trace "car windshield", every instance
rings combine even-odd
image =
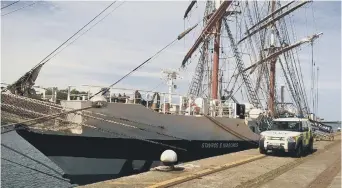
[[[285,122],[281,121],[274,121],[270,130],[278,130],[295,131],[300,131],[300,128],[301,122],[289,122],[283,121]]]

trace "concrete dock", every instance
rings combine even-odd
[[[334,178],[330,185],[329,184],[329,188],[341,188],[342,187],[341,184],[341,170]]]
[[[241,188],[246,187],[263,187],[268,188],[275,187],[279,188],[298,187],[309,187],[313,188],[324,187],[341,187],[340,170],[341,172],[341,142],[340,135],[335,135],[335,141],[316,141],[313,148],[318,149],[312,154],[298,159],[285,156],[267,156],[259,154],[258,149],[253,149],[209,158],[177,165],[176,171],[168,172],[163,172],[153,169],[148,172],[92,184],[81,187],[93,188],[100,187],[116,187],[131,188],[150,187],[148,188],[159,187],[224,187],[236,187]]]

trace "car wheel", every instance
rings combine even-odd
[[[310,154],[313,153],[313,149],[314,151],[313,146],[313,140],[311,139],[309,144],[308,151]]]
[[[265,149],[259,147],[259,150],[260,154],[266,154],[267,153]]]
[[[296,158],[300,158],[302,155],[302,145],[300,144],[297,148],[294,153],[294,155]]]

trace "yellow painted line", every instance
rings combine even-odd
[[[122,185],[130,185],[134,184],[136,185],[147,184],[145,185],[154,184],[158,182],[139,182],[135,183],[129,182],[119,182],[111,181],[113,182],[109,182],[109,184]]]
[[[154,184],[154,185],[147,187],[150,188],[158,188],[167,187],[175,185],[201,177],[207,175],[224,170],[237,166],[259,159],[266,157],[266,155],[257,155],[255,156],[237,161],[214,167],[210,168],[184,176],[182,176],[168,180]]]

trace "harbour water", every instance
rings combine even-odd
[[[1,187],[8,188],[12,188],[26,187],[30,188],[49,187],[74,187],[75,185],[70,184],[67,179],[62,178],[63,173],[61,169],[54,164],[46,157],[37,150],[18,135],[14,132],[10,132],[2,135],[1,136]],[[44,164],[40,164],[20,154],[15,152],[11,148],[38,161]],[[335,124],[331,124],[336,132],[338,127],[341,127],[341,125]],[[49,168],[45,167],[48,166]]]
[[[16,132],[12,131],[1,135],[1,187],[8,188],[12,188],[26,187],[30,188],[49,187],[74,187],[67,180],[62,178],[63,171],[53,163],[36,149],[18,135]],[[40,164],[26,157],[11,150],[11,148],[30,157],[44,164],[44,165]],[[52,170],[44,166],[45,164],[50,167],[54,170]]]

